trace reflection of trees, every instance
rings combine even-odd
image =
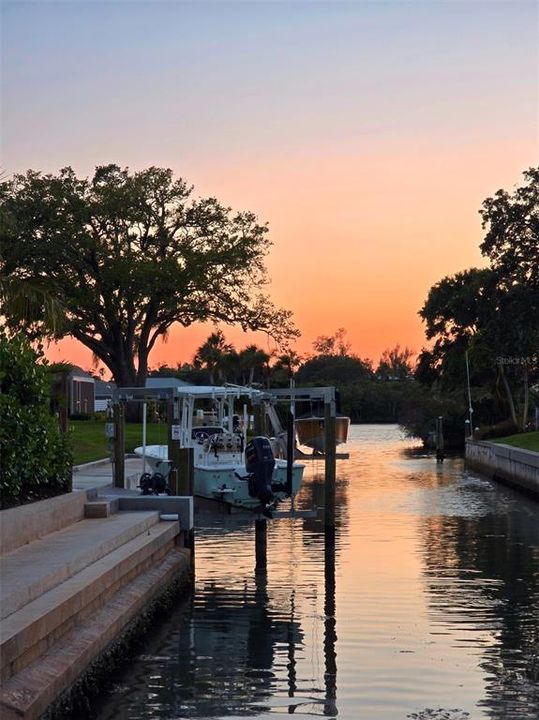
[[[310,476],[306,467],[302,489],[296,501],[296,508],[303,509],[324,508],[325,494],[324,475],[323,471]],[[339,473],[336,483],[335,495],[336,511],[336,526],[339,534],[345,535],[349,524],[348,489],[349,481]],[[318,517],[303,520],[303,542],[305,546],[322,543],[323,537],[323,515]]]
[[[423,526],[427,579],[430,606],[436,622],[455,628],[483,630],[496,639],[485,646],[481,666],[486,673],[487,695],[482,703],[489,711],[491,720],[504,720],[508,717],[523,718],[536,718],[539,711],[539,573],[538,510],[522,497],[515,500],[516,509],[495,506],[490,514],[469,518],[458,516],[434,516],[426,518]]]

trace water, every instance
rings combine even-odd
[[[98,720],[134,720],[186,718],[275,718],[290,714],[302,719],[317,717],[374,720],[476,720],[526,720],[539,718],[539,503],[464,471],[462,459],[448,459],[440,466],[432,458],[411,453],[412,442],[403,439],[396,426],[352,426],[348,461],[338,461],[336,553],[333,577],[330,558],[324,575],[324,528],[320,520],[274,520],[268,528],[268,574],[254,573],[254,522],[241,516],[201,516],[197,530],[197,576],[194,596],[180,603],[166,624],[155,630],[141,653],[126,668],[95,715]],[[300,507],[323,504],[323,461],[308,463]]]

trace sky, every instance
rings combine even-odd
[[[315,338],[345,328],[354,354],[377,361],[382,351],[398,343],[419,352],[426,342],[418,313],[431,286],[444,276],[485,263],[478,248],[483,236],[479,212],[483,200],[502,187],[509,190],[522,182],[522,172],[538,161],[538,7],[537,2],[482,0],[248,2],[106,1],[32,2],[1,0],[1,166],[6,174],[34,169],[52,173],[70,164],[81,177],[91,175],[95,166],[112,162],[138,170],[152,165],[168,167],[195,186],[195,196],[214,196],[237,210],[251,210],[269,224],[273,245],[267,260],[272,301],[291,310],[302,335],[295,350],[308,354]],[[172,328],[167,342],[156,347],[149,365],[187,363],[213,327]],[[91,354],[73,340],[48,349],[49,358],[91,366]],[[267,350],[276,349],[272,342],[225,327],[226,338],[240,348],[254,340]]]

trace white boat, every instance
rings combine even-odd
[[[283,499],[298,492],[302,484],[304,465],[297,462],[292,463],[291,486],[287,483],[288,473],[287,460],[274,458],[268,438],[259,437],[247,442],[248,415],[247,404],[243,405],[243,415],[234,414],[234,402],[243,399],[245,403],[257,399],[262,402],[262,392],[251,388],[204,386],[182,386],[177,389],[179,423],[172,428],[180,447],[193,449],[194,481],[194,492],[196,496],[223,501],[237,507],[258,511],[270,510]],[[136,448],[135,453],[144,458],[154,473],[160,473],[166,481],[171,468],[167,445],[152,445]],[[211,411],[197,406],[208,404],[209,400],[212,405]]]

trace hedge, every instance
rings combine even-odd
[[[69,437],[61,433],[57,418],[50,410],[50,376],[45,362],[39,362],[42,357],[41,351],[35,351],[23,336],[8,337],[0,331],[0,495],[3,506],[24,502],[31,498],[71,491],[72,455]]]

